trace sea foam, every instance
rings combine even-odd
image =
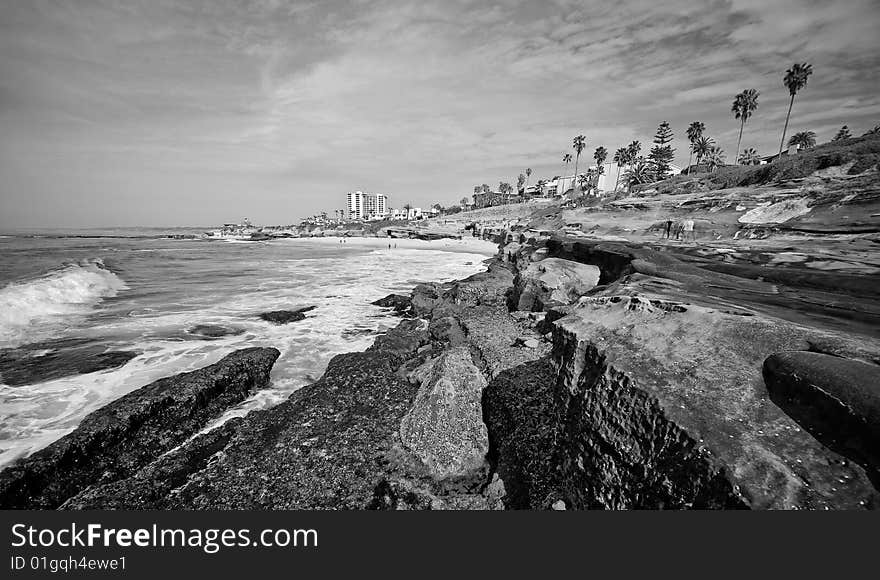
[[[64,323],[67,318],[85,315],[104,298],[115,296],[119,291],[126,288],[124,281],[105,267],[100,258],[67,265],[36,279],[12,283],[0,290],[0,347],[10,347],[32,341],[35,333]]]

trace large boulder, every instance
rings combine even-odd
[[[474,364],[467,346],[458,346],[447,350],[435,360],[429,362],[412,373],[411,378],[421,383],[412,408],[403,419],[401,426],[401,435],[404,445],[420,458],[434,477],[438,479],[469,475],[483,467],[488,449],[488,435],[482,416],[481,396],[486,382],[481,372]]]
[[[514,291],[514,306],[516,310],[534,311],[543,309],[549,305],[572,303],[597,285],[601,274],[600,269],[596,266],[558,258],[548,258],[529,265],[516,276]]]
[[[269,384],[269,373],[280,352],[273,348],[249,348],[234,352],[218,362],[205,368],[161,379],[129,393],[85,417],[74,431],[43,449],[0,473],[0,509],[54,509],[89,486],[111,482],[128,476],[166,452],[183,443],[224,411]]]

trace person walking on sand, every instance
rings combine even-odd
[[[664,238],[669,239],[670,238],[672,225],[673,224],[672,220],[666,220],[665,225],[665,233]]]

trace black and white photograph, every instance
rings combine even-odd
[[[595,511],[740,510],[864,511],[880,509],[880,7],[876,0],[626,0],[615,2],[563,0],[0,0],[0,509],[8,515],[89,510],[93,521],[112,511],[163,513],[315,511],[532,511],[588,523]],[[12,545],[46,546],[43,534],[15,530]]]

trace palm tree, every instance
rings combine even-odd
[[[587,173],[579,175],[577,178],[578,185],[585,193],[589,186],[591,180],[589,175],[591,170],[588,170]]]
[[[781,155],[787,129],[795,95],[807,84],[808,77],[812,74],[812,68],[810,64],[806,63],[799,64],[795,63],[791,68],[787,70],[783,80],[784,85],[789,89],[791,98],[779,150],[779,155]]]
[[[691,145],[689,155],[688,172],[689,174],[696,140],[700,138],[705,130],[705,123],[698,121],[693,121],[687,129],[687,137]]]
[[[527,168],[525,171],[526,179],[526,186],[528,186],[528,179],[529,179],[532,172],[531,168]]]
[[[600,175],[604,174],[604,165],[606,161],[608,155],[608,151],[603,145],[595,149],[594,156],[597,166],[597,174]]]
[[[630,191],[633,185],[648,183],[652,180],[651,170],[651,166],[641,155],[630,159],[630,166],[624,175],[624,179]]]
[[[543,188],[545,184],[545,180],[541,179],[539,179],[536,183],[535,190],[538,194],[539,196],[543,197],[544,193],[543,192]]]
[[[745,89],[735,97],[731,110],[734,114],[736,119],[741,119],[741,124],[736,151],[734,158],[738,156],[744,124],[758,107],[758,98],[759,94],[757,90],[753,89]]]
[[[803,131],[795,134],[789,139],[788,146],[798,146],[804,149],[808,149],[814,147],[816,144],[816,134],[811,131]]]
[[[567,168],[568,164],[572,161],[572,157],[570,153],[565,153],[563,157],[563,161],[565,165],[564,167],[563,178],[567,172]]]
[[[636,140],[632,142],[627,146],[628,164],[632,165],[639,156],[641,148],[641,143]]]
[[[410,218],[410,212],[413,208],[413,207],[410,203],[406,203],[403,207],[404,210],[406,210],[406,219],[409,220]]]
[[[844,125],[838,132],[832,141],[837,141],[851,138],[852,136],[849,130],[847,125]]]
[[[714,145],[714,141],[711,137],[701,136],[693,143],[693,151],[696,156],[696,162],[698,166],[704,158],[708,155]]]
[[[572,187],[574,189],[577,178],[577,171],[580,153],[585,149],[586,145],[586,137],[583,135],[577,135],[573,140],[573,147],[576,152],[575,167],[575,172]]]
[[[750,147],[745,149],[740,155],[738,159],[739,164],[744,165],[759,165],[761,161],[760,157],[755,149]]]
[[[460,201],[460,205],[465,208],[468,204],[468,200],[469,201],[467,197],[463,197]]]
[[[618,169],[616,181],[615,186],[615,192],[617,191],[620,179],[621,171],[622,167],[627,164],[628,158],[627,148],[620,148],[615,151],[615,153],[613,157],[613,161],[616,165]]]
[[[710,172],[714,172],[720,166],[724,165],[725,160],[725,156],[721,148],[713,145],[710,148],[706,156],[706,160],[709,167]]]
[[[474,194],[478,194],[482,192],[483,190],[482,186],[478,185],[476,186],[474,186]]]

